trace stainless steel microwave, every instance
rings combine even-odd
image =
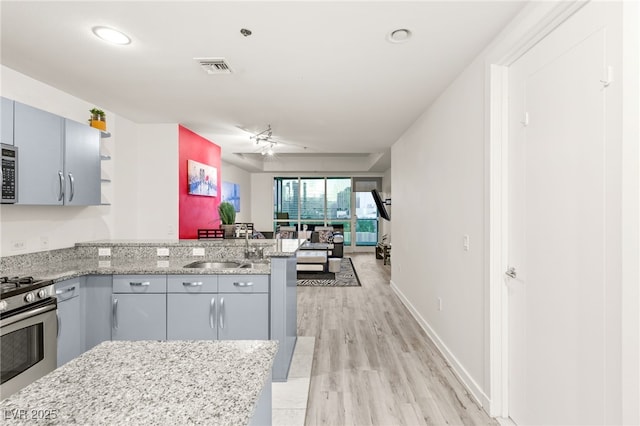
[[[15,146],[4,144],[0,144],[1,150],[1,154],[2,168],[1,166],[2,176],[1,203],[5,204],[16,203],[17,201],[17,195],[18,183],[17,179],[18,155],[18,150]]]

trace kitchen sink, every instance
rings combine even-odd
[[[200,261],[196,261],[183,266],[186,268],[192,268],[215,269],[224,269],[245,268],[244,264],[237,262],[222,262]]]

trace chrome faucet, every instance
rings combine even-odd
[[[245,234],[245,250],[244,255],[245,253],[245,258],[248,259],[252,257],[252,253],[253,254],[257,253],[255,248],[250,248],[249,245],[249,239],[248,226],[247,224],[244,224],[240,225],[240,230],[242,230],[244,226]]]

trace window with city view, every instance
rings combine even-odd
[[[353,212],[357,215],[355,225],[356,235],[356,244],[360,246],[376,245],[378,234],[377,211],[369,190],[352,194],[352,178],[344,177],[303,177],[299,178],[283,177],[275,177],[274,182],[274,231],[280,226],[295,226],[299,229],[303,225],[313,225],[342,226],[346,246],[351,245]],[[362,178],[358,178],[358,186],[362,186]],[[372,178],[375,185],[379,178]]]

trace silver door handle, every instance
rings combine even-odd
[[[57,325],[56,338],[58,338],[60,334],[61,326],[61,322],[60,317],[58,312],[56,312]]]
[[[183,286],[189,286],[193,287],[198,286],[202,286],[203,284],[203,282],[182,282]]]
[[[224,329],[224,318],[225,312],[224,303],[224,299],[223,296],[220,300],[220,313],[219,320],[220,328],[223,329]]]
[[[150,282],[129,282],[130,286],[150,286]]]
[[[59,183],[59,190],[58,201],[62,201],[64,196],[64,176],[62,171],[58,171]]]
[[[70,183],[70,194],[69,201],[72,201],[74,197],[75,188],[75,181],[73,175],[69,171],[68,175]]]
[[[118,304],[118,299],[114,299],[112,308],[113,322],[113,327],[116,331],[118,328],[117,310]]]
[[[504,273],[508,276],[513,279],[516,279],[517,275],[516,272],[515,267],[509,267],[507,271]]]
[[[210,302],[210,311],[209,320],[211,330],[216,328],[215,323],[215,313],[216,309],[215,298],[213,296]]]
[[[66,293],[75,291],[76,287],[74,286],[67,288],[63,290],[56,290],[55,294],[58,296]]]
[[[233,285],[239,287],[247,287],[252,286],[255,284],[252,282],[234,282]]]

